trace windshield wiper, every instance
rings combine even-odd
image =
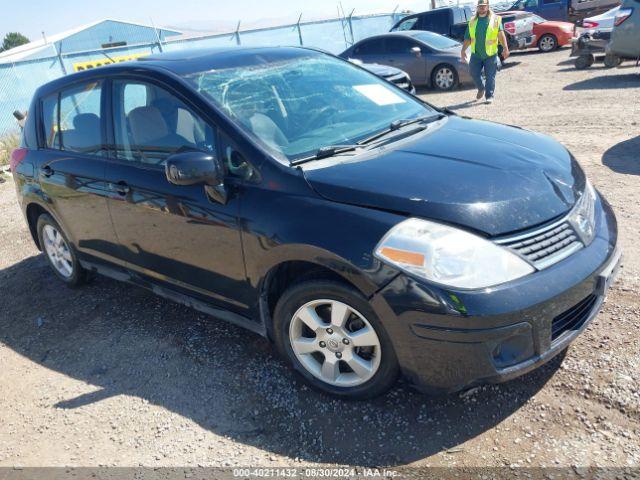
[[[409,119],[399,120],[394,121],[384,130],[359,142],[359,145],[364,145],[372,142],[406,126],[417,123],[421,123],[425,124],[432,123],[446,116],[442,113],[437,113],[429,115],[417,117]]]
[[[419,123],[423,124],[411,134],[425,129],[427,124],[438,120],[446,116],[443,112],[434,114],[407,119],[403,119],[394,121],[384,130],[355,144],[335,145],[325,146],[318,149],[315,154],[310,156],[301,158],[291,161],[291,165],[297,165],[311,161],[330,157],[342,153],[359,149],[372,142],[406,126]]]
[[[291,161],[291,165],[298,165],[309,161],[327,158],[338,154],[354,150],[364,147],[360,144],[353,144],[351,145],[336,145],[324,146],[318,149],[315,154],[310,156],[298,159]]]

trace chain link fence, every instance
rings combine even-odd
[[[299,45],[323,49],[332,53],[339,53],[355,42],[363,38],[388,31],[393,24],[404,15],[398,13],[377,15],[353,16],[329,20],[301,23],[277,27],[238,31],[230,33],[162,41],[158,38],[136,45],[83,52],[65,53],[63,45],[52,45],[45,52],[46,57],[9,64],[0,64],[0,138],[17,130],[18,126],[13,114],[15,110],[24,111],[28,109],[33,94],[39,86],[62,76],[88,68],[94,68],[102,64],[128,60],[139,56],[162,52],[188,49],[231,46],[235,45],[250,46],[268,45],[272,46]]]

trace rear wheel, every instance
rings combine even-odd
[[[589,55],[582,55],[576,58],[575,63],[575,67],[580,70],[588,68],[594,63],[595,59],[595,57],[591,54],[587,54]]]
[[[50,215],[46,214],[42,214],[38,219],[37,224],[38,239],[47,260],[56,275],[68,285],[74,287],[86,283],[89,277],[88,272],[80,265],[73,247],[60,227]]]
[[[607,53],[604,58],[604,63],[605,67],[609,68],[613,68],[617,67],[622,63],[622,59],[616,55],[609,53]]]
[[[432,73],[432,85],[437,89],[443,91],[448,91],[453,89],[458,83],[458,74],[456,70],[453,66],[446,64],[436,66]]]
[[[286,291],[277,304],[274,315],[276,342],[281,354],[287,358],[308,384],[325,392],[341,397],[362,399],[377,396],[388,390],[397,379],[399,368],[390,340],[372,308],[364,297],[354,289],[338,282],[325,280],[315,280],[299,284]]]
[[[538,42],[538,47],[540,51],[545,52],[549,52],[555,50],[558,46],[558,41],[555,35],[551,34],[545,34],[541,36]]]

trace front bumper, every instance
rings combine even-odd
[[[526,373],[540,366],[565,349],[587,326],[597,314],[620,264],[620,252],[617,248],[617,225],[612,209],[599,198],[595,238],[591,244],[551,267],[506,284],[481,290],[467,291],[447,290],[401,274],[371,299],[372,305],[382,320],[393,344],[404,375],[420,390],[431,392],[448,392],[460,390],[477,384],[503,382]]]

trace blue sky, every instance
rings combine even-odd
[[[18,31],[33,39],[40,38],[42,30],[49,35],[107,17],[149,24],[152,20],[156,26],[172,26],[202,31],[226,30],[242,18],[242,24],[247,26],[295,22],[301,12],[304,20],[337,15],[337,1],[307,0],[303,2],[294,0],[236,0],[232,1],[212,0],[102,0],[98,1],[76,0],[24,0],[7,9],[0,18],[0,34],[3,38],[7,31]],[[391,11],[398,5],[400,9],[425,10],[430,0],[342,0],[342,6],[347,13],[356,8],[356,14]]]

